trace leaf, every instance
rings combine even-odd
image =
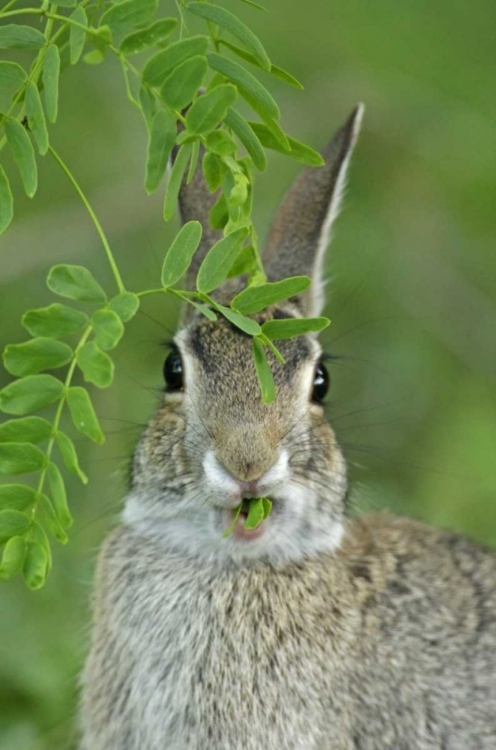
[[[272,340],[285,339],[312,332],[319,332],[328,326],[330,322],[328,318],[322,317],[314,318],[292,318],[266,321],[262,327],[263,333]]]
[[[29,486],[17,484],[5,484],[0,486],[0,509],[8,508],[14,510],[20,511],[25,510],[30,507],[36,502],[37,494],[35,490]]]
[[[242,507],[241,503],[237,508],[233,509],[234,512],[232,521],[230,525],[224,532],[222,535],[223,539],[229,537],[235,527],[239,517]]]
[[[187,60],[173,70],[164,82],[160,90],[160,96],[165,105],[175,110],[180,110],[187,106],[192,100],[198,90],[201,86],[207,71],[207,65],[206,58],[201,56],[196,56]]]
[[[185,301],[194,306],[199,312],[212,321],[216,321],[217,317],[214,311],[206,305],[195,301],[188,297]]]
[[[199,292],[208,293],[217,288],[226,279],[230,269],[237,255],[241,249],[242,244],[248,233],[247,227],[242,227],[224,237],[212,246],[205,257],[200,267],[197,278],[197,288]]]
[[[40,31],[29,26],[13,24],[9,24],[0,27],[0,49],[41,49],[45,44],[46,40],[44,36]]]
[[[266,159],[264,151],[260,142],[257,136],[246,120],[235,110],[230,107],[224,119],[226,125],[231,128],[244,146],[251,157],[255,166],[261,171],[264,171],[266,167]]]
[[[190,221],[185,224],[178,233],[166,254],[163,265],[161,278],[163,287],[170,287],[177,283],[184,275],[188,269],[194,254],[199,246],[202,234],[202,226],[200,222],[196,221]]]
[[[100,426],[93,406],[88,393],[85,388],[78,386],[74,386],[68,389],[67,397],[67,401],[73,423],[77,430],[98,444],[103,444],[106,440]]]
[[[318,167],[324,165],[324,159],[317,151],[289,136],[286,136],[291,150],[288,151],[284,149],[266,124],[250,122],[250,125],[264,147],[277,151],[293,158],[299,162],[312,166]]]
[[[19,377],[36,374],[43,370],[52,369],[66,365],[72,358],[73,354],[71,348],[65,344],[50,338],[37,337],[25,343],[6,346],[3,355],[3,362],[6,369],[12,374]]]
[[[263,518],[265,519],[270,515],[272,508],[272,503],[270,499],[265,497],[263,499],[262,497],[263,513]]]
[[[176,18],[166,18],[157,21],[145,28],[132,33],[121,42],[119,48],[121,53],[125,55],[130,55],[138,53],[145,50],[168,37],[176,28],[178,23]]]
[[[35,416],[29,416],[10,420],[0,424],[0,442],[14,442],[23,441],[33,443],[39,443],[44,441],[51,437],[52,433],[52,424],[45,419]]]
[[[253,272],[256,268],[257,262],[254,246],[250,245],[243,248],[237,257],[230,269],[228,274],[228,278],[232,278],[247,273]]]
[[[62,544],[66,544],[68,540],[68,537],[60,523],[54,509],[47,496],[42,493],[39,498],[40,507],[42,511],[44,524],[48,529],[54,538]]]
[[[268,131],[271,135],[273,140],[279,144],[280,149],[282,149],[281,153],[289,154],[290,150],[290,146],[288,138],[278,123],[273,119],[266,116],[262,116],[263,119]],[[260,123],[249,122],[249,125],[256,128]],[[257,137],[260,137],[257,130]]]
[[[170,154],[174,145],[177,133],[176,119],[170,111],[161,108],[154,116],[151,125],[148,146],[145,185],[146,192],[149,194],[153,193],[158,187],[166,169]]]
[[[252,0],[240,0],[244,3],[248,5],[266,13],[269,11],[266,8]]]
[[[0,444],[0,473],[8,475],[15,475],[37,471],[43,468],[45,461],[45,455],[38,447],[26,442],[18,442],[13,443],[4,443]]]
[[[26,73],[20,65],[12,62],[0,61],[0,90],[10,92],[17,91],[26,80]]]
[[[153,86],[161,86],[166,78],[174,68],[180,65],[186,60],[198,55],[203,55],[207,52],[209,45],[209,38],[205,36],[195,36],[182,40],[178,41],[170,45],[166,49],[155,54],[147,63],[143,71],[142,79],[144,83]]]
[[[95,340],[98,346],[104,350],[111,350],[117,346],[124,333],[124,326],[119,316],[113,311],[109,309],[95,311],[92,317],[92,324],[95,336]]]
[[[104,62],[105,58],[105,52],[100,49],[93,49],[85,54],[83,57],[83,60],[86,64],[95,66],[100,64]]]
[[[202,161],[202,171],[208,188],[210,192],[214,192],[221,186],[225,172],[225,167],[224,165],[217,155],[209,151],[206,151]]]
[[[57,0],[57,6],[71,8],[76,7],[77,3],[77,0]]]
[[[47,562],[46,567],[47,575],[51,571],[52,567],[52,557],[50,543],[46,534],[44,530],[40,524],[34,519],[32,526],[32,535],[33,541],[37,542],[41,546],[45,553]]]
[[[208,132],[215,128],[220,121],[224,119],[226,113],[229,106],[235,101],[237,94],[236,88],[230,84],[222,84],[210,90],[196,100],[188,111],[186,117],[186,126],[189,132],[197,134],[203,134]]]
[[[177,201],[183,177],[186,170],[191,153],[192,147],[190,143],[181,146],[173,163],[166,190],[163,215],[166,221],[170,220],[175,214]]]
[[[232,301],[231,306],[238,311],[244,314],[253,314],[261,311],[267,307],[276,303],[282,300],[286,300],[308,288],[311,282],[309,276],[299,276],[295,277],[291,277],[275,283],[267,283],[256,286],[250,286],[235,297]]]
[[[199,159],[201,143],[199,138],[196,140],[192,141],[192,149],[188,172],[186,179],[186,184],[189,185],[193,180],[196,173],[197,168]]]
[[[280,116],[280,111],[277,104],[271,95],[263,85],[250,73],[244,69],[241,65],[218,54],[211,53],[207,55],[208,63],[212,69],[222,74],[236,85],[240,93],[250,105],[256,111],[262,115],[267,115],[277,120]]]
[[[67,498],[64,481],[60,472],[56,464],[50,461],[47,472],[54,508],[59,522],[63,529],[67,529],[71,527],[74,521],[67,504]]]
[[[158,8],[158,0],[126,0],[115,5],[106,11],[102,16],[100,20],[100,26],[108,25],[114,34],[120,34],[136,27],[143,23],[147,22],[156,12]]]
[[[117,314],[123,322],[127,322],[135,316],[139,308],[140,301],[138,296],[130,292],[123,292],[110,300],[109,305],[110,309],[117,313]]]
[[[73,442],[65,433],[58,431],[56,437],[56,441],[63,460],[67,469],[78,476],[84,484],[87,484],[88,479],[84,472],[80,469],[76,451]]]
[[[244,205],[248,197],[248,180],[244,174],[234,174],[234,184],[229,194],[228,201],[229,207],[239,207]]]
[[[13,216],[13,198],[8,179],[3,169],[0,164],[0,235],[4,232],[11,223]]]
[[[264,519],[264,513],[263,498],[253,498],[249,501],[249,505],[248,514],[244,526],[245,529],[253,529],[257,528]]]
[[[223,230],[229,220],[229,215],[224,194],[221,194],[209,213],[209,222],[211,227],[215,229]]]
[[[43,69],[43,78],[45,107],[48,118],[50,122],[55,123],[57,118],[58,110],[59,81],[60,69],[60,55],[58,47],[54,44],[50,44],[45,54]]]
[[[232,139],[227,130],[222,128],[214,130],[206,135],[206,148],[210,151],[223,156],[225,155],[229,155],[235,152],[237,148],[236,142]]]
[[[150,129],[154,117],[157,111],[157,103],[153,94],[146,86],[142,85],[139,91],[139,96],[140,106],[148,129]]]
[[[22,537],[18,536],[12,536],[7,542],[4,548],[2,558],[0,565],[0,580],[9,580],[15,576],[23,566],[26,552],[26,543]]]
[[[271,62],[261,42],[255,34],[240,20],[232,13],[221,7],[210,3],[202,2],[191,2],[186,5],[187,10],[216,24],[233,35],[243,43],[251,52],[261,67],[265,70],[270,71],[271,67]]]
[[[252,342],[255,368],[261,389],[263,402],[267,404],[271,403],[275,400],[276,394],[274,379],[267,360],[266,352],[264,347],[258,338],[254,337]]]
[[[64,386],[62,382],[51,375],[45,374],[31,375],[15,381],[4,387],[0,392],[0,409],[7,413],[21,415],[38,410],[60,399],[64,391]]]
[[[26,89],[25,96],[25,103],[26,113],[28,120],[29,127],[32,133],[38,147],[39,153],[44,156],[47,153],[49,145],[48,134],[44,113],[38,88],[33,82],[29,82]]]
[[[29,528],[31,524],[30,518],[25,514],[15,510],[4,510],[0,512],[0,543],[3,543],[12,537],[25,533]]]
[[[87,32],[83,29],[77,26],[71,24],[69,33],[70,61],[71,65],[75,65],[79,60],[85,45]],[[75,22],[85,27],[88,27],[88,21],[86,13],[82,6],[78,6],[75,11],[71,14],[70,19]]]
[[[59,303],[55,303],[46,307],[28,311],[23,315],[22,324],[32,336],[48,336],[56,338],[76,333],[89,323],[89,317],[84,313]]]
[[[94,341],[89,341],[77,352],[77,362],[84,375],[85,380],[92,383],[101,388],[106,388],[112,384],[114,372],[114,364],[108,355],[101,351]]]
[[[62,264],[51,268],[47,280],[47,284],[50,290],[60,296],[67,297],[77,301],[98,304],[106,303],[107,299],[105,292],[95,279],[89,270],[82,266]]]
[[[219,304],[215,304],[215,308],[227,319],[238,328],[249,335],[254,336],[261,334],[262,330],[258,323],[250,318],[248,318],[232,310],[228,307],[223,306]]]
[[[40,543],[32,539],[28,544],[23,569],[23,574],[25,582],[29,589],[34,590],[40,589],[45,583],[48,571],[48,558],[46,550],[42,547]]]
[[[271,75],[300,90],[304,90],[302,84],[292,75],[283,69],[271,63],[270,69],[265,68]],[[241,58],[254,65],[260,68],[263,68],[255,56],[221,38],[221,43]]]
[[[5,133],[20,174],[24,189],[28,197],[33,197],[37,189],[37,168],[33,146],[25,129],[20,123],[12,119],[8,119],[5,123]]]

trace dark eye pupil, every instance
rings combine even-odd
[[[329,386],[329,375],[327,369],[320,361],[316,368],[313,382],[312,401],[322,401],[328,392]]]
[[[183,386],[183,367],[180,355],[175,349],[169,353],[164,364],[164,377],[166,384],[168,390],[180,390]]]

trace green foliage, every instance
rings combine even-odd
[[[298,87],[297,79],[272,63],[261,41],[236,14],[214,3],[178,1],[179,18],[158,16],[158,0],[129,0],[91,4],[86,0],[62,0],[55,5],[44,3],[17,11],[12,3],[0,14],[0,49],[26,50],[33,60],[27,67],[25,59],[0,61],[0,94],[10,96],[10,104],[0,118],[5,134],[0,150],[7,145],[16,164],[27,196],[34,197],[38,186],[37,155],[49,155],[62,170],[81,199],[99,235],[118,290],[109,292],[84,266],[60,264],[48,270],[47,285],[51,292],[70,301],[26,311],[21,322],[32,338],[6,347],[2,358],[7,371],[16,378],[0,391],[0,410],[15,417],[0,425],[0,472],[7,476],[38,472],[36,484],[0,484],[0,541],[6,542],[0,564],[0,578],[10,578],[21,569],[28,588],[41,588],[52,566],[49,536],[64,545],[72,522],[64,480],[57,460],[86,484],[73,439],[61,429],[63,415],[68,412],[75,430],[100,445],[105,439],[88,389],[73,382],[77,374],[97,388],[108,388],[114,379],[114,362],[108,353],[116,349],[125,333],[125,325],[137,314],[142,296],[154,293],[173,295],[214,322],[220,314],[253,339],[254,364],[265,403],[277,397],[267,353],[285,362],[272,340],[322,329],[327,319],[273,320],[262,325],[250,316],[306,290],[310,279],[304,276],[267,284],[252,220],[253,171],[266,169],[265,148],[272,148],[309,164],[322,164],[319,154],[285,134],[278,122],[281,112],[271,93],[244,64]],[[148,143],[144,187],[149,194],[159,190],[172,154],[175,158],[166,180],[163,214],[166,222],[174,217],[181,184],[191,182],[200,167],[211,192],[219,192],[210,214],[210,225],[223,234],[207,251],[197,275],[196,290],[175,288],[183,281],[202,239],[202,225],[196,220],[183,225],[165,254],[158,289],[127,290],[106,236],[96,214],[72,172],[51,145],[48,124],[58,121],[60,72],[81,62],[97,65],[114,56],[123,70],[127,99],[143,113]],[[226,279],[244,274],[248,284],[228,308],[209,297]],[[0,165],[0,233],[6,230],[13,218],[13,198],[7,174]],[[270,501],[258,498],[250,507],[247,528],[254,527],[270,512]],[[262,123],[249,123],[236,107],[243,98],[261,118]],[[205,22],[205,34],[188,35],[187,18]],[[40,27],[3,22],[18,15],[42,22]],[[60,378],[43,371],[64,368]],[[129,60],[140,52],[138,68]],[[44,416],[32,416],[41,409]]]

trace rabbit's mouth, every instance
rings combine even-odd
[[[256,528],[245,529],[245,523],[248,517],[249,505],[249,497],[243,500],[241,511],[238,513],[237,509],[230,509],[225,511],[224,518],[226,527],[232,527],[231,537],[240,540],[248,541],[256,539],[263,535],[266,529],[266,520],[262,521]],[[233,527],[232,525],[234,520],[238,516]]]

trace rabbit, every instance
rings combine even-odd
[[[273,404],[262,404],[249,337],[220,316],[213,322],[191,308],[185,311],[165,366],[166,388],[163,401],[136,448],[131,485],[120,525],[106,540],[98,562],[91,650],[82,677],[81,750],[496,750],[496,555],[456,534],[382,512],[355,518],[349,512],[346,464],[322,405],[328,379],[316,335],[304,335],[278,342],[287,364],[269,358],[278,393]],[[269,234],[264,261],[269,281],[309,273],[314,283],[302,293],[253,317],[258,321],[320,314],[324,303],[323,263],[364,110],[359,105],[323,152],[325,167],[305,169],[285,197]],[[205,232],[187,279],[192,289],[202,258],[220,235],[209,227],[208,212],[217,197],[209,193],[198,170],[191,184],[180,189],[180,210],[183,221],[201,218]],[[263,495],[273,500],[272,514],[256,529],[244,529],[247,499]],[[215,294],[219,302],[228,303],[241,282],[230,280]],[[223,535],[241,501],[244,509],[227,539]]]

